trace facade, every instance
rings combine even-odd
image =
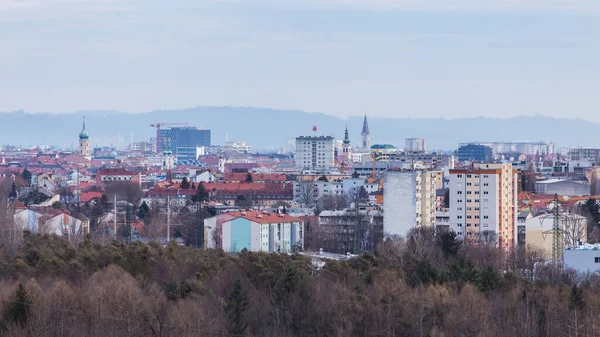
[[[450,195],[450,227],[461,237],[474,243],[494,241],[501,247],[509,248],[516,244],[518,193],[518,173],[509,162],[502,164],[475,164],[473,169],[462,169],[450,170],[450,179],[449,183]]]
[[[403,153],[399,153],[391,154],[387,157],[387,161],[391,167],[405,169],[433,169],[437,170],[445,168],[452,169],[455,167],[455,156],[438,153],[409,153],[405,152]]]
[[[247,145],[244,141],[230,141],[225,143],[225,148],[235,150],[241,153],[250,153],[251,151],[251,146]]]
[[[490,146],[479,144],[466,144],[459,147],[456,154],[458,161],[474,161],[487,162],[491,161],[493,154],[492,148]]]
[[[211,146],[211,130],[204,130],[193,127],[173,127],[171,128],[160,129],[159,135],[161,138],[160,145],[170,142],[170,149],[172,153],[176,153],[178,147],[196,147],[203,146],[207,147]]]
[[[552,256],[552,250],[553,234],[552,230],[554,226],[554,215],[550,213],[524,219],[524,223],[519,220],[518,226],[518,230],[522,232],[524,227],[525,236],[520,244],[527,246],[534,246],[543,250],[548,258]],[[580,215],[565,213],[559,214],[559,225],[563,233],[560,241],[561,249],[565,247],[571,247],[580,243],[587,243],[587,219]]]
[[[384,235],[400,235],[404,236],[409,232],[411,228],[422,226],[431,227],[435,225],[436,217],[436,200],[435,171],[389,171],[384,174]]]
[[[89,219],[82,216],[77,218],[65,212],[61,212],[57,214],[44,215],[38,218],[38,232],[44,234],[51,234],[65,237],[71,240],[77,237],[82,237],[89,232]]]
[[[427,142],[425,139],[417,138],[408,138],[406,139],[405,140],[405,152],[414,153],[423,153],[427,152]]]
[[[590,195],[590,184],[586,181],[579,181],[560,179],[548,179],[550,180],[539,181],[535,183],[535,190],[537,194],[557,194],[563,196],[577,196]]]
[[[295,165],[296,169],[301,170],[318,170],[323,171],[333,167],[334,165],[334,138],[330,136],[301,136],[296,138]]]
[[[529,156],[540,155],[547,155],[554,154],[556,150],[555,144],[550,142],[479,142],[478,144],[487,146],[492,149],[492,155],[512,153],[517,153],[524,154]],[[458,147],[468,145],[473,143],[461,143]]]
[[[364,152],[368,152],[371,150],[370,137],[370,132],[366,114],[365,114],[363,122],[363,125],[361,135],[361,151]]]
[[[230,212],[235,218],[222,222],[222,249],[226,252],[239,252],[245,249],[249,251],[258,252],[285,253],[290,253],[303,250],[304,246],[304,224],[302,219],[283,214],[271,212],[255,212]]]
[[[567,159],[571,161],[587,160],[596,163],[600,157],[600,148],[580,147],[578,148],[569,148],[567,151]]]
[[[103,188],[108,184],[114,182],[118,182],[127,181],[135,183],[141,186],[141,174],[139,173],[135,174],[123,168],[100,168],[96,173],[96,185],[101,188]]]
[[[338,211],[324,210],[319,215],[319,220],[320,238],[319,247],[327,251],[341,254],[350,253],[358,253],[366,251],[374,251],[377,244],[383,240],[383,218],[380,211],[358,210],[349,209]]]
[[[584,245],[568,248],[564,250],[564,264],[565,268],[573,269],[581,273],[592,273],[600,271],[600,245],[591,245],[587,244]]]
[[[79,151],[80,155],[81,155],[88,160],[91,160],[92,156],[91,155],[91,151],[89,143],[89,135],[85,128],[85,117],[83,120],[83,127],[80,133],[79,134]]]
[[[205,155],[205,148],[202,146],[185,146],[183,147],[178,147],[176,150],[176,157],[177,161],[197,161],[199,156],[201,156]]]
[[[350,199],[363,186],[368,194],[379,191],[379,182],[369,182],[364,179],[358,178],[355,179],[345,179],[337,181],[322,181],[318,180],[314,181],[308,181],[294,182],[294,201],[298,204],[304,204],[303,199],[306,199],[307,188],[313,195],[313,201],[317,201],[324,196],[337,196],[346,195]]]

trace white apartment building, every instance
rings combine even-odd
[[[425,153],[427,150],[427,142],[425,139],[417,138],[408,138],[406,139],[405,140],[405,149],[403,149],[407,152],[418,153]]]
[[[488,146],[492,148],[493,155],[505,153],[521,153],[527,155],[543,155],[554,154],[556,151],[556,147],[554,143],[548,142],[478,142],[478,144]],[[468,143],[460,143],[459,147],[470,144]]]
[[[251,146],[250,146],[243,141],[229,141],[227,142],[226,142],[224,147],[226,148],[235,150],[241,153],[250,153],[251,151]]]
[[[434,226],[436,221],[436,171],[387,171],[384,175],[384,236],[399,235],[404,236],[408,233],[410,229],[416,226]]]
[[[518,173],[509,162],[501,164],[475,164],[472,169],[462,169],[450,170],[450,228],[463,238],[476,243],[494,239],[499,247],[509,248],[516,244],[516,228],[518,212],[517,208],[518,202]]]
[[[301,170],[325,170],[334,166],[334,138],[330,136],[301,136],[296,138],[295,165],[296,169]]]
[[[363,186],[368,194],[379,191],[379,185],[378,181],[372,182],[368,182],[367,180],[359,178],[354,179],[344,179],[340,181],[322,181],[318,180],[314,181],[308,181],[294,182],[294,202],[301,204],[307,189],[311,191],[314,196],[314,202],[325,196],[336,196],[345,195],[350,198]]]

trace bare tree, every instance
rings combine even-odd
[[[296,183],[296,187],[295,194],[297,202],[304,207],[311,208],[315,207],[316,201],[318,196],[318,192],[313,181],[301,181]]]
[[[113,200],[114,196],[116,195],[118,200],[124,200],[130,202],[137,203],[140,199],[142,195],[141,187],[137,183],[129,181],[117,181],[108,183],[105,189],[105,194],[108,196],[109,200]]]
[[[325,195],[319,198],[319,208],[323,210],[343,210],[348,207],[348,198],[346,194],[341,194],[339,195]]]

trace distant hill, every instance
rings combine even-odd
[[[158,122],[187,122],[193,126],[211,129],[213,144],[223,144],[227,135],[229,140],[246,140],[255,150],[278,149],[297,135],[312,135],[312,126],[317,125],[321,134],[333,135],[341,139],[347,122],[352,143],[359,144],[363,116],[351,117],[346,120],[324,114],[290,110],[285,111],[261,108],[241,107],[199,107],[180,110],[153,111],[144,113],[106,112],[99,111],[58,114],[41,113],[9,112],[0,114],[0,143],[25,146],[40,145],[76,146],[84,114],[92,146],[102,145],[127,146],[131,137],[135,141],[145,140],[154,135],[156,131],[149,125]],[[539,116],[502,119],[484,118],[441,119],[421,118],[382,118],[368,117],[372,143],[390,143],[402,148],[406,137],[426,138],[430,149],[454,149],[459,142],[474,141],[536,141],[547,140],[556,142],[558,146],[576,145],[587,146],[600,145],[598,131],[600,124],[578,119],[559,119]]]

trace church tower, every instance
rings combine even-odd
[[[346,124],[345,135],[345,137],[342,144],[342,151],[344,155],[348,159],[350,160],[351,158],[351,146],[349,138],[348,128]]]
[[[83,117],[83,127],[80,133],[79,134],[79,144],[80,154],[84,157],[89,160],[91,160],[91,152],[89,144],[89,135],[85,128],[85,117]]]
[[[371,148],[370,139],[370,135],[367,117],[366,113],[365,113],[362,130],[361,135],[362,142],[361,146],[361,150],[366,152],[370,152]]]

